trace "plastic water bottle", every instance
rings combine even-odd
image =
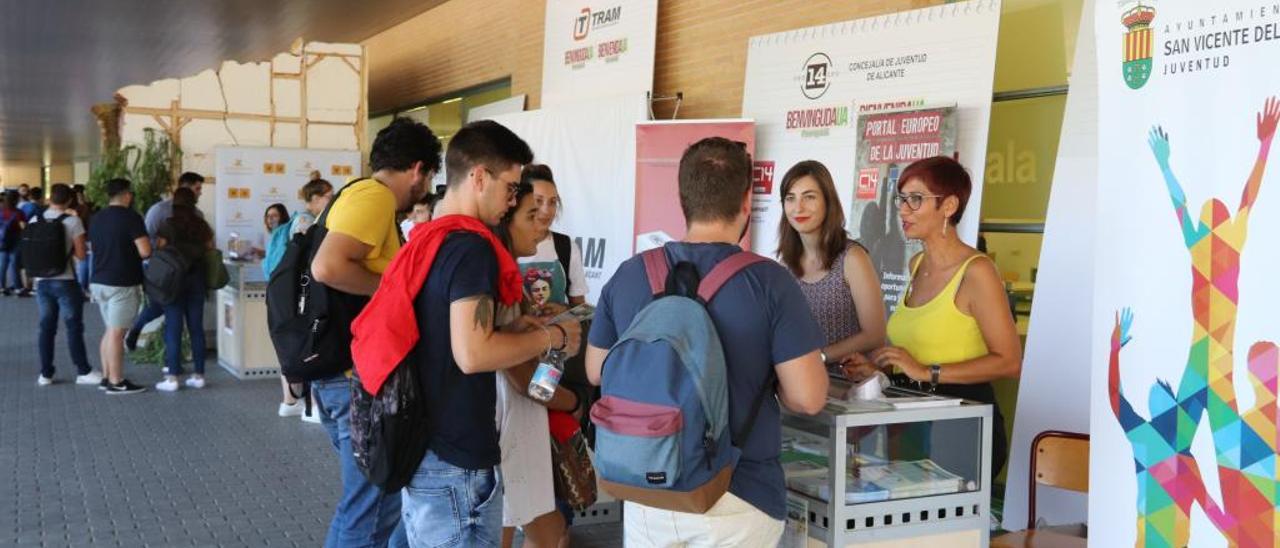
[[[563,374],[565,354],[557,350],[551,350],[540,360],[539,365],[529,384],[527,392],[530,397],[541,402],[549,402],[553,397]]]

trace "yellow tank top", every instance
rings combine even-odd
[[[990,353],[975,318],[959,311],[955,304],[955,297],[965,272],[972,261],[984,255],[977,254],[965,261],[940,293],[927,303],[917,307],[908,306],[906,303],[921,261],[917,261],[911,271],[911,285],[904,291],[896,309],[889,319],[886,328],[890,344],[905,349],[922,365],[958,363],[980,357]]]

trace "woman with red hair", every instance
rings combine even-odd
[[[897,380],[910,380],[927,391],[994,404],[992,474],[998,473],[1007,458],[1007,444],[1002,417],[991,382],[1003,378],[1018,378],[1021,370],[1021,346],[1003,284],[994,262],[958,237],[957,230],[973,188],[968,172],[956,160],[946,157],[932,157],[910,164],[899,177],[896,202],[905,236],[922,242],[925,249],[910,260],[911,280],[887,326],[889,345],[872,353],[870,359],[876,367],[901,373]]]

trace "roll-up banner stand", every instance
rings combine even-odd
[[[1113,546],[1275,546],[1280,520],[1277,484],[1277,395],[1280,292],[1280,175],[1273,143],[1280,114],[1275,98],[1280,95],[1280,9],[1273,0],[1098,2],[1094,18],[1098,77],[1098,198],[1092,342],[1092,392],[1089,530]]]
[[[678,173],[679,162],[686,148],[699,140],[710,137],[723,137],[743,144],[748,153],[755,155],[755,123],[749,120],[679,120],[643,122],[636,125],[636,179],[633,252],[638,253],[660,246],[667,242],[681,240],[685,236],[686,222],[679,202]],[[750,233],[741,244],[744,249],[750,249]]]

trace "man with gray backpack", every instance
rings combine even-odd
[[[602,385],[602,396],[590,413],[596,428],[596,469],[606,491],[626,502],[624,530],[626,546],[775,546],[783,533],[786,491],[780,459],[781,405],[796,413],[815,414],[825,406],[828,381],[819,350],[825,341],[794,278],[778,263],[744,251],[737,246],[747,231],[751,212],[751,161],[741,144],[717,137],[700,140],[686,150],[679,164],[679,194],[688,229],[685,239],[625,261],[601,293],[589,339],[585,366],[591,383]]]

